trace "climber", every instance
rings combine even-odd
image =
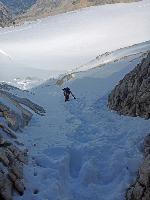
[[[65,102],[70,100],[69,99],[70,93],[72,95],[74,99],[76,99],[72,92],[71,92],[70,88],[66,87],[67,88],[62,89],[64,93],[65,101]]]

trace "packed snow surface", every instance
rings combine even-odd
[[[124,3],[100,6],[87,8],[55,16],[53,16],[30,23],[27,23],[19,27],[0,29],[0,67],[1,69],[0,80],[5,81],[8,79],[23,78],[23,82],[27,76],[32,76],[45,79],[55,76],[55,77],[64,71],[69,70],[86,63],[98,55],[124,47],[150,40],[150,0],[144,0],[139,2],[123,4]],[[41,77],[39,74],[39,70],[43,70],[43,74],[41,71]]]
[[[149,120],[145,120],[138,117],[134,118],[131,117],[121,116],[116,113],[109,110],[107,106],[107,98],[109,93],[123,76],[138,64],[142,58],[137,55],[133,56],[109,63],[102,67],[98,67],[84,72],[76,73],[74,79],[67,83],[76,97],[76,101],[72,98],[69,102],[64,102],[62,88],[56,85],[54,80],[49,81],[31,90],[32,93],[21,93],[45,108],[46,112],[45,116],[34,116],[31,122],[24,132],[19,134],[19,141],[24,143],[29,152],[29,164],[24,169],[25,177],[26,191],[22,197],[15,195],[15,200],[123,200],[125,196],[125,192],[127,188],[135,179],[137,170],[142,159],[141,148],[144,136],[148,135],[150,128]]]

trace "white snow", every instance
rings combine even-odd
[[[66,71],[77,67],[88,62],[98,55],[124,47],[150,40],[150,0],[144,0],[142,1],[133,3],[108,5],[87,8],[81,10],[58,15],[39,20],[36,22],[25,24],[19,27],[0,29],[0,66],[2,71],[6,69],[17,76],[12,78],[18,78],[18,70],[22,75],[25,79],[30,68],[33,69],[48,70],[42,76],[44,80],[47,73],[51,77],[59,75],[62,71]],[[3,81],[7,78],[7,74],[4,72]],[[7,58],[4,63],[3,65],[3,58],[5,54]],[[20,72],[20,69],[24,69],[28,69]],[[32,69],[30,75],[34,75]],[[7,55],[13,59],[10,60]]]
[[[21,96],[27,97],[45,108],[47,114],[43,116],[34,115],[28,127],[25,128],[24,132],[18,134],[19,141],[25,144],[25,148],[29,149],[29,163],[24,170],[26,190],[23,196],[19,196],[15,193],[14,200],[123,200],[127,187],[134,181],[138,167],[142,160],[141,147],[143,139],[149,132],[150,128],[149,120],[145,120],[137,117],[136,118],[121,116],[107,108],[107,99],[108,95],[121,78],[140,62],[145,52],[150,49],[150,0],[144,0],[136,3],[108,5],[93,7],[46,18],[29,24],[25,24],[19,27],[0,29],[0,80],[10,82],[24,88],[31,85],[30,80],[42,79],[44,80],[72,70],[79,73],[74,73],[74,79],[66,83],[78,99],[65,103],[63,97],[62,88],[56,85],[55,80],[50,80],[28,92],[11,90]],[[142,43],[129,48],[119,49],[140,43]]]
[[[141,147],[143,139],[149,132],[150,128],[149,120],[145,120],[138,117],[134,118],[131,117],[121,116],[114,112],[111,112],[107,107],[107,97],[111,90],[125,74],[135,67],[140,60],[139,56],[135,55],[130,57],[107,64],[100,68],[98,67],[84,72],[76,73],[74,80],[67,83],[77,98],[76,100],[73,99],[69,102],[65,103],[61,89],[51,80],[40,86],[31,90],[34,95],[30,95],[30,99],[43,106],[46,110],[46,115],[42,117],[34,115],[30,124],[21,135],[19,133],[19,140],[25,144],[29,151],[29,165],[25,167],[25,177],[26,189],[25,193],[22,197],[15,195],[15,200],[107,200],[123,200],[126,190],[130,183],[135,179],[137,170],[142,158]]]
[[[103,54],[98,56],[94,59],[87,63],[77,67],[65,73],[66,75],[72,73],[84,71],[86,71],[93,68],[98,67],[100,67],[108,63],[117,62],[115,61],[119,60],[132,57],[133,59],[134,55],[136,57],[138,57],[144,53],[146,53],[150,48],[150,41],[146,41],[146,42],[141,43],[127,47],[123,48],[121,48],[117,50],[111,52],[107,52]],[[59,80],[60,79],[65,76],[64,75],[64,74],[63,74],[59,76]]]

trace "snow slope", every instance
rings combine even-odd
[[[106,64],[114,62],[121,60],[123,60],[131,57],[132,59],[135,55],[135,57],[139,57],[145,53],[150,50],[150,41],[146,41],[146,42],[141,43],[130,46],[129,47],[121,48],[117,50],[111,52],[107,52],[103,54],[98,56],[94,59],[87,63],[77,67],[71,70],[69,70],[64,74],[60,75],[58,78],[58,82],[65,82],[67,79],[69,75],[71,75],[73,79],[75,73],[76,73],[89,70],[97,67],[101,67],[105,65]]]
[[[32,69],[41,70],[45,69],[48,70],[42,77],[37,76],[37,78],[43,78],[44,80],[47,73],[51,77],[56,76],[65,71],[76,68],[76,67],[88,62],[96,56],[104,53],[146,41],[150,40],[150,0],[144,0],[139,2],[123,4],[123,3],[111,5],[106,5],[87,8],[76,11],[49,17],[35,22],[25,24],[19,27],[0,29],[0,57],[2,53],[7,57],[4,65],[0,58],[0,64],[1,70],[6,72],[6,70],[16,75],[17,76],[12,78],[18,78],[18,70],[19,72],[19,79],[21,72],[25,79],[31,69]],[[7,79],[7,73],[3,73],[3,80]],[[32,70],[31,70],[30,75],[34,75]],[[8,58],[8,54],[11,59]],[[26,70],[21,70],[22,69],[28,69]]]
[[[65,104],[60,86],[55,85],[55,81],[49,81],[31,90],[32,93],[25,93],[28,97],[45,108],[46,112],[46,116],[34,116],[30,124],[23,133],[19,133],[19,140],[25,144],[29,151],[29,165],[25,167],[25,174],[26,192],[22,197],[15,195],[14,200],[107,200],[123,200],[126,189],[135,178],[138,167],[142,159],[141,151],[141,146],[144,136],[148,134],[150,129],[150,125],[149,120],[145,120],[140,118],[136,118],[120,116],[116,113],[107,109],[107,97],[112,89],[125,74],[135,67],[136,64],[140,62],[141,58],[138,54],[107,64],[100,68],[98,67],[84,72],[76,73],[74,80],[67,83],[77,98],[76,100],[73,99]]]

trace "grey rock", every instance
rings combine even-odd
[[[126,200],[150,200],[150,151],[149,153],[150,145],[150,135],[145,138],[144,146],[145,144],[144,151],[145,152],[146,152],[144,161],[143,162],[138,172],[137,180],[136,181],[128,190],[126,196]]]
[[[121,114],[125,115],[134,116],[134,117],[139,116],[147,119],[150,118],[150,52],[149,52],[146,58],[143,59],[141,63],[136,66],[134,70],[133,70],[124,77],[115,88],[111,93],[108,98],[108,105],[111,109],[116,111]]]
[[[8,177],[5,173],[1,173],[0,171],[0,195],[1,199],[8,200],[12,200],[12,184]]]
[[[9,159],[7,157],[6,151],[2,148],[0,148],[0,163],[1,161],[4,165],[8,166],[9,164]]]
[[[28,124],[33,114],[32,111],[38,113],[36,114],[42,115],[45,113],[44,109],[40,106],[36,104],[25,98],[21,98],[9,92],[16,91],[16,89],[11,86],[3,84],[0,84],[1,89],[0,90],[0,115],[1,119],[3,118],[0,123],[0,199],[7,200],[12,200],[13,192],[16,191],[21,195],[23,194],[25,189],[23,171],[24,164],[28,164],[27,153],[27,149],[21,150],[19,148],[19,142],[17,143],[15,139],[17,134],[16,131],[18,131],[22,128]],[[21,106],[25,104],[25,107]]]
[[[4,200],[11,200],[13,195],[13,191],[15,190],[20,194],[22,195],[24,192],[25,188],[23,180],[23,167],[25,162],[27,165],[27,154],[25,154],[25,151],[22,151],[18,148],[12,144],[8,146],[4,146],[0,147],[0,163],[4,164],[2,165],[0,165],[0,200],[1,198]],[[2,140],[6,143],[7,141],[4,139]],[[23,156],[22,158],[20,157]],[[26,159],[25,157],[26,155]]]
[[[24,12],[33,5],[36,1],[37,0],[2,0],[0,1],[4,3],[2,4],[5,4],[14,14],[18,14]]]
[[[17,179],[14,183],[16,190],[22,195],[24,193],[25,187],[22,179]]]
[[[6,7],[8,6],[5,6],[0,0],[0,27],[10,26],[8,25],[12,24],[13,19],[12,21],[12,15],[11,11]]]

